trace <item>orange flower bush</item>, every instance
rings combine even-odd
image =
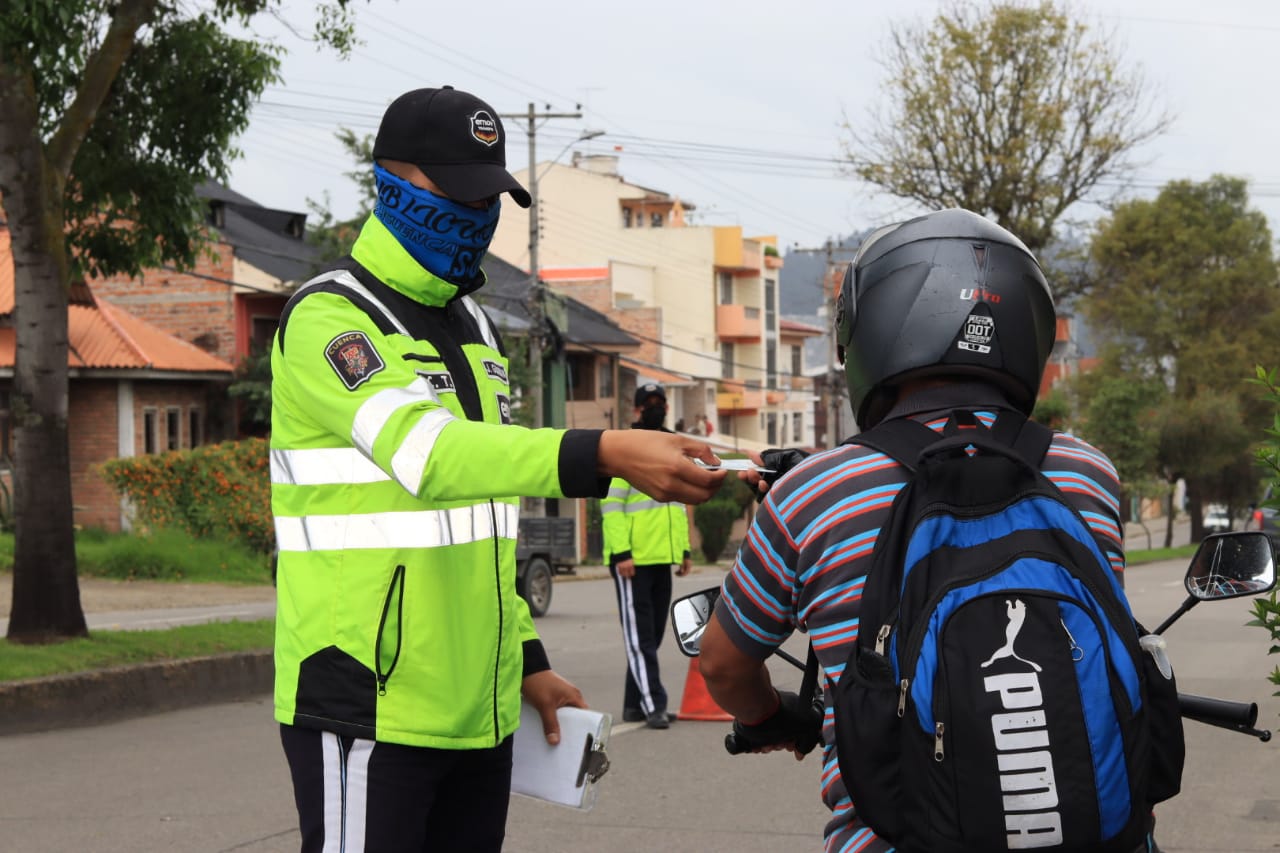
[[[104,479],[131,502],[137,523],[151,529],[178,528],[195,537],[236,541],[265,554],[274,548],[274,531],[271,517],[268,444],[265,439],[255,438],[157,454],[115,459],[100,466]]]

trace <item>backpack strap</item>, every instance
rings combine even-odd
[[[941,436],[931,428],[918,421],[908,418],[898,418],[888,421],[883,421],[869,430],[846,439],[842,444],[865,446],[889,456],[913,473],[916,471],[920,454],[923,449],[940,440]]]

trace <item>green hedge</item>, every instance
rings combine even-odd
[[[274,549],[274,531],[271,517],[268,445],[266,439],[248,439],[185,450],[111,460],[100,467],[105,480],[130,501],[136,522],[152,531],[175,527],[197,538],[215,538],[239,543],[263,554]]]

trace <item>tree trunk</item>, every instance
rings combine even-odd
[[[1167,549],[1172,547],[1175,513],[1174,488],[1171,488],[1165,500],[1166,508],[1166,529],[1163,547]]]
[[[36,643],[88,635],[79,595],[74,544],[68,430],[68,314],[69,268],[63,225],[62,180],[48,168],[36,133],[34,95],[21,81],[0,73],[0,102],[5,108],[0,119],[0,189],[10,228],[15,278],[13,323],[17,345],[10,405],[14,427],[14,507],[15,545],[11,610],[7,637],[13,642]]]

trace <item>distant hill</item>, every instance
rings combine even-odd
[[[801,252],[788,250],[785,254],[779,282],[780,312],[784,315],[813,316],[825,310],[821,282],[826,262],[825,251],[807,251]],[[833,263],[851,262],[853,253],[869,230],[861,233],[840,238],[834,244],[843,250],[833,252]]]

